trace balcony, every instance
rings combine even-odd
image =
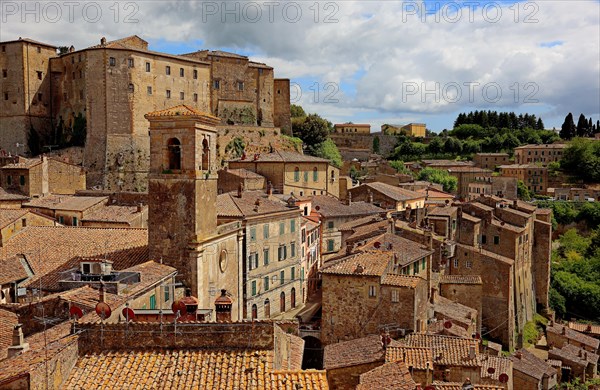
[[[106,291],[114,294],[118,294],[129,285],[141,282],[140,281],[140,272],[111,272],[106,274],[86,273],[82,273],[79,268],[72,268],[60,273],[59,285],[61,289],[67,290],[89,285],[94,288],[99,289],[102,282]]]

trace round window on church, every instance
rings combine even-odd
[[[221,272],[224,273],[227,266],[227,252],[226,250],[222,250],[220,254],[219,261],[219,267]]]

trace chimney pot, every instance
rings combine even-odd
[[[216,318],[217,322],[231,322],[231,318],[232,302],[231,298],[228,297],[226,289],[221,289],[221,294],[215,301],[215,306]]]

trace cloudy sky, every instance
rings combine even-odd
[[[58,45],[74,45],[77,49],[97,44],[103,35],[110,40],[136,34],[149,41],[151,49],[176,54],[194,51],[203,48],[234,51],[273,66],[277,77],[292,79],[292,102],[335,122],[369,123],[377,130],[382,123],[424,122],[434,131],[450,128],[458,113],[478,109],[535,113],[543,118],[547,128],[560,127],[567,112],[600,118],[600,1],[446,1],[405,2],[397,1],[174,1],[104,1],[90,2],[64,1],[46,2],[1,0],[0,40],[11,40],[22,36]]]

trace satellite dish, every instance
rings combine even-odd
[[[315,206],[315,210],[318,211],[320,210],[320,206],[316,205],[318,206]]]
[[[126,307],[122,309],[122,314],[125,318],[127,322],[131,321],[135,319],[135,314],[133,310],[130,308]]]
[[[444,328],[449,329],[452,327],[452,322],[448,320],[449,321],[445,321],[444,324]]]
[[[436,390],[436,388],[434,386],[430,385],[428,386],[427,386],[423,389],[426,390]]]
[[[495,372],[495,368],[493,367],[489,367],[487,370],[488,373],[490,374],[494,374]]]
[[[83,314],[83,311],[78,306],[74,305],[72,305],[69,311],[71,319],[76,317],[78,319],[82,318]]]
[[[479,340],[480,338],[481,340],[481,335],[478,333],[476,333],[475,336],[475,338]]]
[[[104,302],[99,302],[96,306],[95,310],[97,315],[103,320],[104,320],[109,317],[112,313],[112,311],[109,305]]]
[[[499,381],[502,383],[507,383],[509,379],[508,375],[506,373],[502,373],[499,377]]]

